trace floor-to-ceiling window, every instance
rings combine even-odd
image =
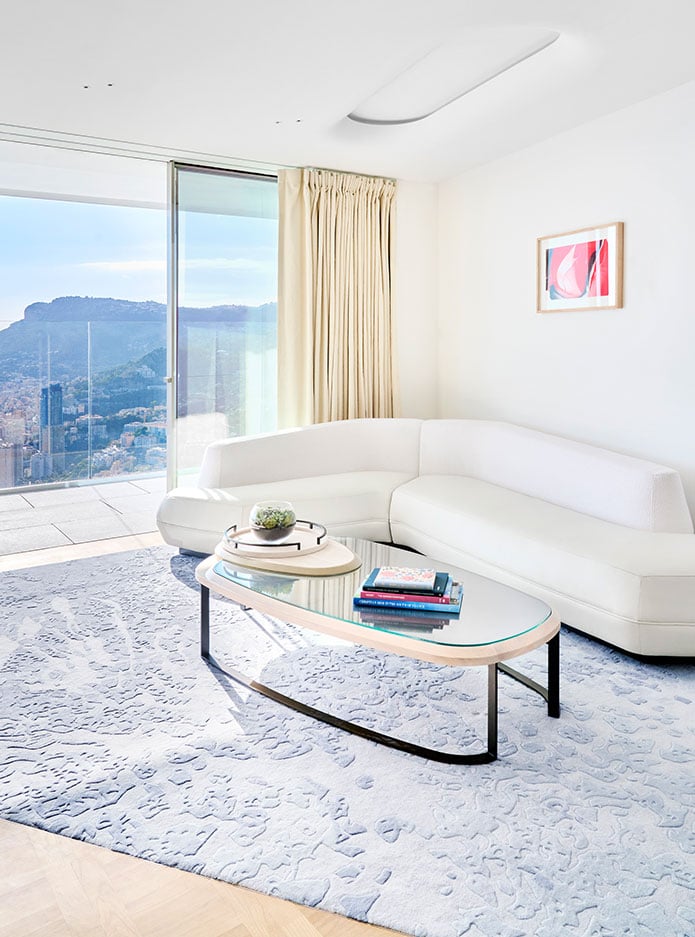
[[[277,177],[176,165],[172,181],[173,216],[172,289],[175,430],[170,445],[171,484],[186,484],[194,479],[206,444],[217,438],[267,431],[276,427],[277,273]]]
[[[0,142],[0,490],[30,486],[112,480],[166,471],[168,445],[174,458],[170,478],[191,481],[206,444],[216,437],[267,430],[275,427],[277,186],[275,178],[188,167],[174,169],[176,203],[169,215],[177,239],[169,258],[177,261],[167,277],[167,163]],[[175,313],[167,328],[167,288],[175,291],[169,305]]]
[[[46,484],[98,480],[164,471],[166,466],[166,166],[145,161],[52,150],[48,148],[1,143],[0,154],[0,489]]]

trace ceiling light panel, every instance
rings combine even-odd
[[[558,38],[559,32],[544,29],[511,27],[470,30],[456,39],[438,46],[430,51],[371,96],[347,116],[354,121],[371,124],[398,124],[415,122],[427,117],[549,46]]]

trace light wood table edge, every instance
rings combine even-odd
[[[371,629],[330,617],[321,613],[295,606],[275,598],[259,594],[218,575],[213,570],[220,558],[213,555],[197,566],[195,573],[197,581],[215,593],[265,614],[314,631],[376,649],[438,664],[458,666],[483,666],[518,657],[549,642],[559,631],[561,622],[553,610],[543,623],[523,634],[486,645],[456,647],[426,642]]]

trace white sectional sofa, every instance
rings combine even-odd
[[[249,509],[257,501],[276,497],[292,501],[300,517],[322,522],[332,534],[398,543],[537,595],[549,603],[566,624],[632,652],[645,655],[695,656],[695,534],[679,474],[667,467],[509,424],[485,421],[392,419],[342,421],[253,437],[230,438],[207,447],[197,488],[175,489],[164,498],[157,519],[166,542],[190,551],[210,554],[227,526],[247,523]]]

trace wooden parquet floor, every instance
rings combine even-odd
[[[0,937],[394,937],[396,932],[278,899],[225,883],[7,821],[0,821]]]

